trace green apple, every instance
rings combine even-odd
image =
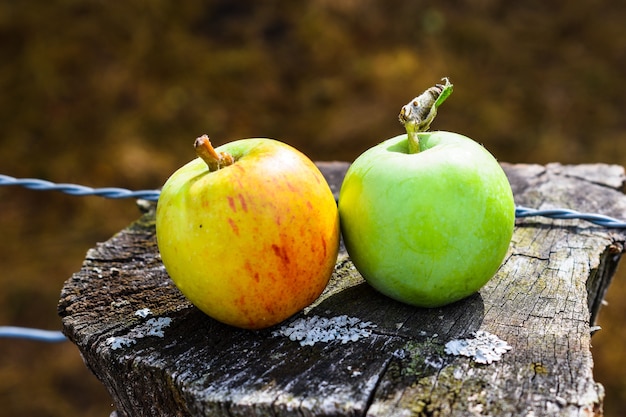
[[[450,85],[446,84],[415,99],[402,109],[401,116],[408,133],[390,139],[364,152],[350,167],[340,190],[339,211],[343,236],[347,250],[356,268],[373,287],[391,298],[420,307],[435,307],[451,303],[477,292],[497,271],[507,252],[514,228],[515,208],[511,187],[499,163],[483,146],[462,135],[444,131],[424,132],[415,126],[427,119],[426,129],[434,116],[424,107],[432,107],[433,113],[440,102],[435,101]]]
[[[166,270],[181,292],[198,308],[219,321],[242,328],[259,329],[277,324],[312,303],[324,289],[334,269],[339,245],[339,223],[336,203],[327,182],[314,164],[304,155],[289,145],[270,139],[243,139],[212,149],[208,136],[197,138],[195,145],[199,157],[176,171],[166,182],[159,197],[156,215],[156,230],[158,246]]]

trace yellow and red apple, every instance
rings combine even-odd
[[[157,205],[156,220],[157,241],[162,260],[168,273],[181,292],[197,307],[208,315],[224,323],[242,328],[259,329],[277,324],[309,305],[322,293],[333,271],[339,247],[339,224],[337,206],[329,186],[315,164],[306,156],[289,145],[270,139],[246,139],[230,142],[214,150],[207,136],[202,136],[194,143],[199,157],[177,170],[164,185]]]

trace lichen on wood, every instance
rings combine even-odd
[[[345,344],[338,340],[304,346],[275,332],[279,327],[260,331],[239,330],[216,322],[192,306],[173,285],[160,260],[155,240],[154,211],[148,208],[140,220],[88,252],[82,268],[65,283],[58,306],[66,334],[79,348],[87,365],[109,390],[119,416],[224,416],[247,415],[296,416],[456,416],[479,415],[505,416],[536,415],[572,416],[601,414],[603,390],[593,379],[589,331],[623,250],[626,233],[597,226],[578,220],[518,219],[509,252],[498,273],[479,293],[451,305],[433,309],[421,309],[395,302],[377,293],[362,280],[343,248],[330,284],[317,302],[282,325],[313,316],[322,318],[353,317],[372,325],[370,335]],[[518,204],[536,208],[563,207],[625,218],[626,198],[621,190],[625,180],[624,169],[614,166],[504,165]],[[447,341],[467,338],[479,330],[494,334],[512,346],[498,362],[483,364],[444,352]],[[112,345],[111,340],[123,340],[144,330],[148,319],[169,319],[161,337],[139,337],[127,345]],[[347,164],[329,163],[319,165],[336,193]],[[149,308],[150,316],[135,314]]]

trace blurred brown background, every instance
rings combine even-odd
[[[174,170],[193,157],[192,140],[205,132],[218,144],[245,137],[274,137],[298,147],[315,160],[353,160],[362,150],[403,131],[396,117],[401,106],[445,75],[451,77],[456,91],[441,109],[433,128],[460,132],[484,144],[500,161],[540,163],[626,163],[626,132],[624,74],[626,67],[626,7],[607,0],[502,2],[493,0],[393,1],[338,0],[243,2],[225,0],[172,2],[163,1],[39,0],[24,2],[0,1],[0,174],[95,186],[116,186],[138,189],[159,187]],[[139,215],[133,201],[116,201],[2,187],[0,193],[0,324],[60,329],[55,307],[62,284],[80,266],[86,250],[124,227]],[[6,416],[108,416],[112,409],[108,395],[84,366],[76,348],[70,343],[52,345],[0,338],[0,403]],[[602,330],[593,337],[596,378],[606,386],[605,415],[615,417],[626,404],[626,326],[622,325],[626,316],[626,266],[616,276],[600,316]]]

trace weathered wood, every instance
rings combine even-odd
[[[601,414],[603,388],[593,380],[589,329],[624,248],[625,232],[607,229],[579,220],[518,219],[510,250],[497,275],[476,295],[444,308],[422,309],[410,307],[381,296],[364,283],[345,254],[341,252],[331,284],[315,304],[289,321],[312,316],[334,317],[346,315],[376,324],[370,337],[343,344],[337,341],[304,346],[272,332],[277,328],[253,332],[225,326],[197,311],[175,288],[160,262],[154,234],[153,210],[125,230],[88,252],[82,268],[65,283],[59,305],[65,333],[80,349],[87,365],[109,390],[120,416],[445,416],[489,415],[494,416],[583,416]],[[514,189],[516,204],[537,208],[565,207],[586,212],[598,212],[620,218],[626,217],[626,197],[621,190],[626,178],[622,167],[603,165],[503,165]],[[483,365],[465,357],[446,355],[444,345],[452,339],[466,337],[478,329],[491,332],[512,345],[499,362]],[[347,165],[339,163],[321,165],[336,193]]]

